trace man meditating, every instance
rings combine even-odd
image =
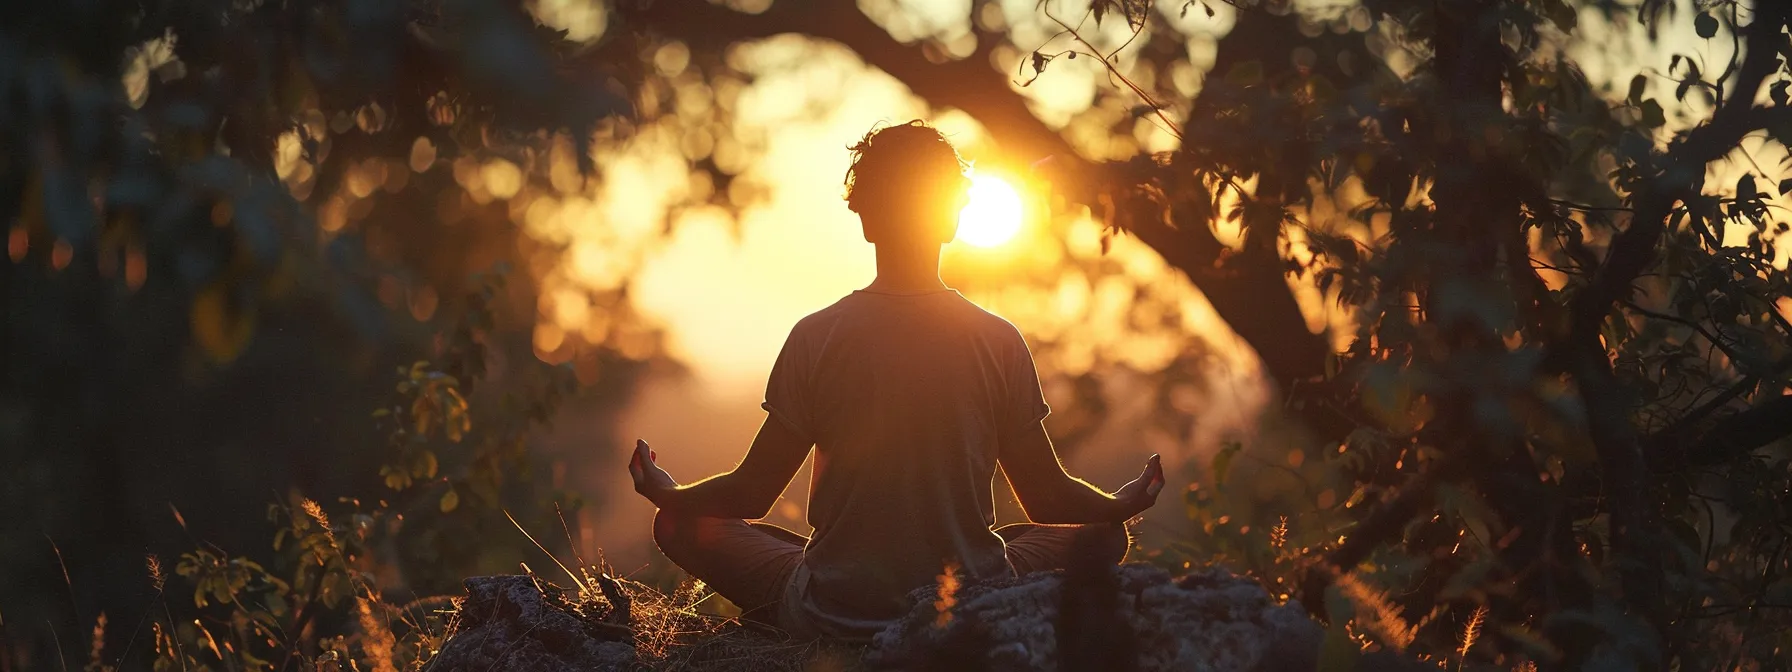
[[[1151,506],[1165,483],[1157,455],[1149,459],[1142,475],[1111,495],[1066,474],[1041,423],[1048,413],[1027,344],[1013,325],[971,303],[939,279],[940,247],[954,239],[969,183],[966,165],[940,132],[918,120],[872,132],[855,146],[846,184],[848,207],[860,216],[865,240],[876,246],[876,280],[796,324],[773,367],[763,405],[769,417],[734,470],[683,486],[655,464],[655,452],[639,441],[628,465],[636,490],[660,508],[653,522],[654,539],[667,557],[744,610],[748,617],[770,622],[800,637],[867,638],[906,612],[905,595],[950,570],[967,581],[1064,568],[1078,535],[1094,535],[1105,560],[1122,561],[1130,544],[1123,523]],[[813,447],[815,452],[808,518],[815,530],[811,538],[755,520],[766,515]],[[994,529],[992,481],[1000,463],[1031,522]]]

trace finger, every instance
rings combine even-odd
[[[650,449],[648,454],[650,461],[657,462],[657,452]]]

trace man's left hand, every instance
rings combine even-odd
[[[657,455],[644,440],[638,440],[628,466],[636,492],[660,507],[665,509],[667,496],[680,486],[670,475],[655,464]]]
[[[1128,520],[1140,514],[1155,504],[1157,497],[1164,487],[1165,479],[1159,455],[1154,454],[1148,459],[1146,467],[1140,477],[1127,484],[1113,494],[1114,502],[1118,509],[1118,520]]]

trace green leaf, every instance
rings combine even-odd
[[[270,614],[274,616],[284,617],[287,613],[289,607],[285,599],[278,592],[267,594],[264,600]]]
[[[1211,470],[1216,488],[1223,488],[1232,459],[1242,450],[1242,444],[1237,442],[1227,442],[1221,450],[1216,453],[1211,462]]]
[[[1695,19],[1694,24],[1695,30],[1701,38],[1709,39],[1715,36],[1718,26],[1718,20],[1710,14],[1702,11]]]
[[[1655,99],[1650,99],[1643,102],[1641,106],[1642,115],[1641,122],[1645,128],[1658,128],[1665,125],[1665,113],[1661,105]]]
[[[1318,664],[1316,668],[1317,672],[1355,672],[1362,654],[1360,646],[1350,638],[1347,626],[1354,615],[1354,607],[1335,586],[1325,590],[1324,603],[1331,625],[1327,628],[1321,641]]]
[[[1547,4],[1545,10],[1550,21],[1560,30],[1565,33],[1571,32],[1578,24],[1578,15],[1574,8],[1562,0],[1556,0]]]
[[[1237,64],[1225,75],[1225,81],[1230,84],[1243,87],[1254,86],[1262,82],[1264,75],[1263,64],[1259,61],[1253,60]]]

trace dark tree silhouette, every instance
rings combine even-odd
[[[1362,572],[1399,587],[1405,618],[1431,637],[1430,653],[1452,652],[1471,609],[1489,607],[1498,651],[1569,668],[1598,659],[1644,668],[1726,666],[1732,655],[1771,659],[1784,625],[1786,513],[1774,493],[1788,483],[1785,361],[1792,330],[1778,301],[1788,284],[1771,240],[1786,228],[1757,182],[1775,175],[1739,158],[1744,138],[1765,133],[1772,143],[1755,154],[1779,159],[1792,135],[1792,107],[1787,107],[1787,8],[1776,2],[1701,4],[1696,36],[1733,50],[1727,61],[1685,56],[1660,80],[1640,73],[1620,100],[1588,80],[1560,48],[1585,19],[1620,21],[1629,10],[1654,34],[1679,7],[1655,0],[1627,9],[1549,1],[1364,2],[1362,7],[1297,12],[1286,2],[1228,2],[1236,16],[1196,97],[1166,101],[1169,64],[1186,57],[1180,36],[1155,4],[1097,0],[1088,19],[1126,22],[1137,33],[1125,61],[1085,44],[1066,19],[1068,50],[1005,44],[1008,36],[973,19],[977,48],[961,60],[930,43],[903,44],[848,4],[782,1],[749,15],[698,0],[662,0],[622,11],[630,26],[704,51],[789,32],[842,43],[937,107],[959,108],[979,120],[1003,151],[1025,162],[1052,156],[1057,193],[1152,247],[1191,281],[1256,353],[1319,453],[1336,454],[1369,505],[1339,512],[1351,521],[1340,538],[1313,544],[1297,596],[1322,615],[1325,588],[1337,575]],[[1035,51],[1029,71],[1078,55],[1111,65],[1113,92],[1180,138],[1175,151],[1118,162],[1091,161],[1029,110],[991,54]],[[1307,328],[1288,283],[1312,283],[1354,313],[1358,331],[1340,353]],[[1229,247],[1213,234],[1217,221],[1239,222],[1244,242]],[[1741,614],[1741,635],[1717,639],[1712,618]],[[1154,65],[1155,80],[1128,80],[1133,61]],[[1664,80],[1689,107],[1648,95]],[[1397,50],[1417,63],[1397,74],[1386,55]],[[1468,530],[1487,535],[1471,554],[1460,539]]]

